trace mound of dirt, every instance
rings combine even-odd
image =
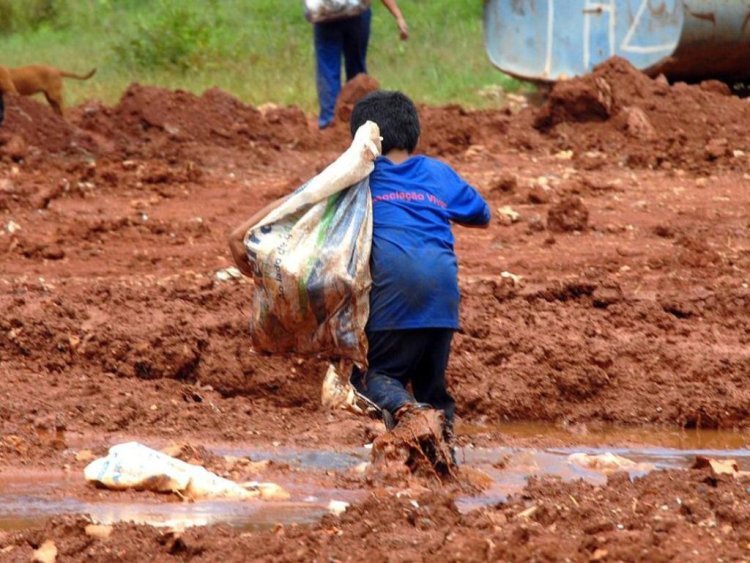
[[[380,85],[376,78],[364,73],[360,73],[352,79],[347,82],[342,89],[336,104],[335,114],[337,119],[348,124],[354,106],[357,102],[368,94],[379,89]]]
[[[72,124],[55,114],[49,106],[27,97],[11,95],[6,95],[4,100],[6,105],[5,112],[5,119],[1,129],[4,140],[3,145],[24,143],[47,153],[68,152],[79,147],[86,149],[92,149],[96,145],[91,138]],[[9,155],[15,159],[25,156],[26,150],[20,152],[14,147]]]
[[[128,88],[117,105],[111,108],[98,104],[89,104],[82,109],[80,120],[81,126],[112,142],[120,149],[133,151],[140,148],[144,140],[156,145],[179,144],[187,142],[195,142],[227,147],[250,146],[259,143],[274,147],[289,146],[293,148],[312,146],[312,139],[304,112],[296,107],[284,108],[268,107],[263,111],[243,103],[229,94],[217,88],[209,89],[200,96],[181,90],[172,91],[157,87],[140,85],[136,83]]]
[[[449,105],[437,107],[421,105],[419,109],[422,131],[417,152],[444,157],[474,153],[483,158],[499,150],[537,151],[547,147],[549,140],[533,127],[534,114],[530,109],[515,113],[508,109],[469,110],[458,105]]]
[[[257,109],[217,88],[210,89],[199,96],[186,91],[131,84],[116,105],[111,107],[96,101],[90,101],[67,112],[66,120],[60,119],[47,105],[28,98],[8,96],[6,121],[0,133],[0,154],[14,160],[21,160],[36,147],[45,153],[80,152],[96,156],[108,154],[124,158],[175,155],[187,144],[202,144],[225,148],[248,148],[251,152],[268,153],[261,160],[273,160],[273,153],[283,148],[303,150],[319,149],[323,145],[344,149],[348,139],[348,123],[354,104],[365,95],[379,87],[376,79],[362,73],[346,84],[338,101],[336,125],[323,133],[311,132],[307,116],[300,108],[265,104]],[[455,105],[442,107],[421,106],[419,110],[423,130],[419,150],[431,155],[443,156],[460,155],[471,147],[490,149],[509,145],[526,150],[536,148],[545,142],[542,136],[530,127],[531,117],[528,112],[513,116],[509,111],[471,111]]]
[[[601,151],[620,156],[627,165],[652,167],[662,165],[689,168],[701,167],[706,160],[724,159],[731,164],[735,150],[745,151],[750,148],[750,142],[743,133],[750,127],[750,106],[743,100],[726,95],[727,91],[714,82],[692,85],[680,83],[671,86],[663,77],[651,79],[623,59],[615,57],[595,68],[594,72],[579,78],[559,82],[554,86],[546,103],[537,111],[534,121],[535,128],[554,138],[561,149],[571,149],[577,152]]]
[[[254,147],[258,145],[272,149],[314,147],[314,141],[304,111],[295,107],[267,107],[262,111],[245,104],[216,87],[199,96],[180,90],[174,91],[132,83],[116,106],[112,107],[94,101],[70,110],[67,120],[59,117],[48,106],[26,97],[6,96],[6,117],[0,137],[0,153],[14,160],[20,160],[35,148],[45,153],[87,152],[96,154],[113,153],[143,153],[147,146],[168,152],[186,142],[195,142],[227,147]]]

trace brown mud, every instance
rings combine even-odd
[[[633,482],[626,473],[613,473],[602,487],[581,482],[563,483],[552,480],[532,480],[523,493],[508,502],[462,514],[449,497],[438,492],[395,496],[375,492],[339,517],[327,515],[315,526],[279,525],[268,531],[246,532],[225,525],[194,528],[179,532],[131,524],[115,524],[105,540],[86,532],[90,519],[72,516],[53,518],[42,526],[0,536],[0,546],[7,561],[27,561],[44,542],[54,542],[60,556],[68,561],[176,560],[207,561],[332,561],[384,560],[407,561],[451,560],[458,561],[507,560],[512,561],[562,560],[579,561],[628,561],[688,559],[692,561],[745,560],[748,555],[750,513],[747,485],[706,470],[654,472]]]
[[[250,351],[247,329],[249,282],[224,273],[232,265],[226,242],[228,231],[263,205],[291,190],[330,162],[348,142],[347,127],[340,123],[322,132],[297,108],[251,107],[216,89],[197,95],[133,84],[113,108],[93,101],[70,110],[65,122],[37,101],[9,96],[0,142],[0,466],[81,470],[85,464],[75,454],[86,448],[98,454],[114,443],[133,437],[169,442],[303,445],[322,448],[359,447],[383,432],[378,423],[326,411],[318,406],[325,359],[263,356]],[[750,104],[711,84],[691,86],[650,79],[614,59],[589,76],[558,84],[541,109],[469,111],[459,107],[422,107],[422,152],[445,159],[486,196],[496,219],[487,231],[456,229],[462,295],[462,329],[456,336],[448,376],[462,422],[477,425],[530,421],[580,429],[616,424],[681,429],[747,429],[750,412],[750,246],[748,240],[750,197]],[[75,518],[53,520],[43,529],[0,538],[5,556],[28,560],[31,549],[49,537],[71,558],[140,554],[231,558],[229,550],[262,558],[309,559],[313,549],[343,559],[357,559],[352,546],[366,546],[384,558],[403,548],[403,555],[467,553],[465,558],[526,558],[554,547],[582,561],[604,548],[614,558],[638,558],[636,552],[667,557],[680,546],[734,557],[749,544],[742,533],[744,488],[720,479],[714,487],[701,473],[668,473],[634,481],[628,502],[614,498],[624,483],[598,489],[583,484],[535,483],[523,494],[555,507],[518,520],[521,504],[502,505],[475,516],[461,516],[440,492],[424,502],[436,514],[421,531],[405,500],[374,496],[337,522],[327,519],[315,527],[244,537],[226,527],[195,530],[180,539],[156,530],[121,525],[125,543],[108,546],[85,539]],[[617,521],[625,527],[586,532],[601,496],[624,513],[648,505],[647,519]],[[695,512],[673,509],[671,497],[695,499]],[[516,219],[498,220],[505,205],[519,214]],[[490,431],[481,440],[502,444],[503,435]],[[652,520],[655,515],[673,518],[668,525]],[[479,438],[458,435],[462,444]]]
[[[458,468],[453,465],[449,444],[444,439],[444,418],[442,412],[434,409],[416,409],[402,416],[392,431],[383,433],[374,440],[372,451],[372,478],[384,482],[408,483],[413,478],[432,480],[441,485],[459,482]]]

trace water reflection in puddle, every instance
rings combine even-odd
[[[293,497],[288,501],[265,502],[258,500],[203,500],[192,502],[166,502],[156,499],[140,501],[115,501],[85,500],[69,497],[60,498],[60,491],[81,484],[83,476],[63,476],[52,474],[29,477],[15,476],[11,479],[0,477],[0,530],[20,529],[40,522],[50,516],[65,514],[88,514],[95,523],[110,524],[124,521],[173,528],[179,528],[224,523],[248,530],[268,529],[278,523],[289,524],[308,524],[316,521],[328,511],[327,506],[331,500],[341,500],[352,503],[362,497],[362,491],[305,487],[293,484],[285,485]]]
[[[616,446],[634,445],[638,447],[647,445],[673,449],[694,450],[721,450],[740,449],[747,450],[750,446],[750,432],[746,431],[725,430],[669,429],[613,426],[609,425],[581,425],[561,426],[535,422],[514,422],[492,425],[458,424],[458,433],[469,436],[485,435],[498,442],[508,439],[538,440],[545,443],[556,443],[573,444],[577,446],[600,446],[604,444]]]
[[[86,502],[73,499],[56,500],[24,494],[16,496],[3,493],[0,497],[2,504],[0,511],[0,529],[17,529],[37,523],[47,517],[63,514],[88,514],[94,522],[104,524],[127,522],[179,529],[189,527],[223,523],[253,531],[270,528],[278,523],[289,524],[307,524],[315,522],[328,512],[326,505],[317,502],[281,503],[264,503],[248,501],[242,503],[235,501],[200,501],[192,503]],[[337,495],[337,499],[348,498],[353,499],[351,494]]]
[[[312,470],[333,470],[337,471],[349,469],[369,459],[369,451],[364,448],[358,450],[346,452],[323,450],[306,450],[298,448],[288,448],[282,447],[271,449],[232,447],[223,446],[210,448],[215,453],[222,456],[249,457],[254,460],[265,459],[270,459],[276,462],[285,463],[294,466]]]
[[[722,459],[730,458],[737,461],[741,469],[750,469],[750,450],[682,450],[667,448],[609,448],[571,447],[569,448],[532,449],[524,448],[464,448],[463,455],[466,463],[487,473],[493,480],[493,486],[481,495],[474,497],[462,497],[457,500],[458,508],[464,512],[482,506],[497,504],[506,500],[509,495],[521,491],[530,476],[543,476],[556,477],[566,481],[582,479],[593,484],[604,484],[607,478],[603,472],[584,467],[568,460],[569,455],[575,453],[597,454],[612,453],[626,458],[640,464],[651,464],[657,469],[685,469],[690,467],[698,455]],[[642,468],[629,471],[631,477],[643,476],[647,471]]]

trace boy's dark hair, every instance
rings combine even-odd
[[[379,126],[382,139],[382,154],[386,154],[393,149],[402,149],[410,153],[414,153],[420,134],[420,124],[417,110],[412,100],[402,93],[397,91],[384,91],[380,90],[371,93],[364,97],[355,105],[350,120],[351,133],[353,137],[359,127],[369,120],[374,122]]]

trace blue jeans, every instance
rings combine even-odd
[[[316,59],[316,82],[320,109],[318,123],[320,128],[327,127],[333,121],[336,101],[341,89],[341,60],[343,55],[347,81],[360,73],[366,73],[366,57],[370,34],[371,10],[369,9],[358,16],[341,20],[314,24],[314,40]]]
[[[364,373],[355,368],[352,374],[351,381],[357,391],[391,414],[407,403],[422,402],[444,411],[447,428],[452,429],[456,404],[446,388],[445,373],[448,362],[454,329],[433,328],[384,331],[367,331],[369,348],[368,357],[368,370]],[[410,383],[413,395],[408,392],[406,388]]]

